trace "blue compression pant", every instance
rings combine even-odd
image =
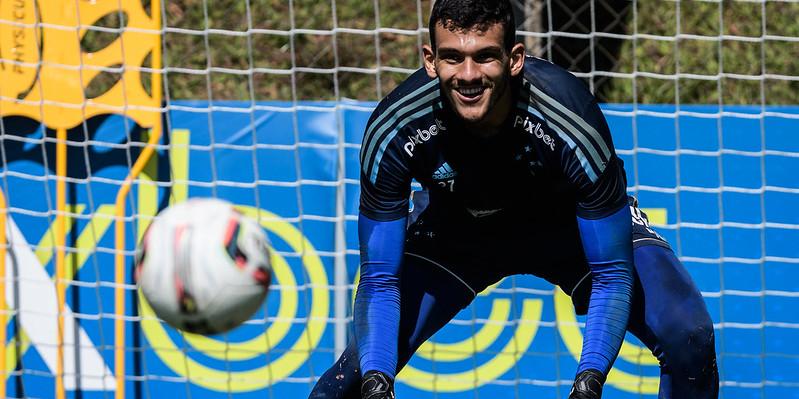
[[[719,391],[719,379],[716,361],[715,342],[713,324],[701,294],[691,279],[689,274],[671,250],[655,245],[648,245],[634,249],[636,279],[633,301],[628,329],[650,349],[660,362],[661,372],[659,399],[672,399],[717,398]]]
[[[685,269],[670,250],[653,244],[634,249],[635,276],[634,293],[628,329],[650,348],[661,363],[660,399],[712,399],[718,397],[718,372],[716,366],[713,325],[701,296]],[[418,259],[405,256],[399,294],[402,299],[398,346],[397,370],[401,369],[420,345],[442,327],[474,299],[471,292],[452,276]],[[310,399],[358,399],[361,379],[358,349],[352,340],[342,356],[320,379],[312,391]]]

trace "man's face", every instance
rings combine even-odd
[[[499,125],[507,114],[507,100],[498,110],[497,106],[501,99],[510,97],[510,77],[519,74],[523,61],[523,47],[518,43],[509,55],[504,46],[502,24],[493,24],[485,32],[474,29],[450,31],[438,23],[435,28],[437,47],[434,53],[429,46],[425,46],[425,65],[429,75],[440,79],[442,89],[452,105],[455,112],[466,122],[471,124],[495,126]]]

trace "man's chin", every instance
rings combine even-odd
[[[469,124],[478,124],[483,121],[487,113],[486,110],[482,109],[456,109],[456,113],[463,122]]]

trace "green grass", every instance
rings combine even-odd
[[[170,99],[261,100],[335,100],[340,99],[377,100],[405,78],[406,73],[383,71],[378,74],[336,70],[336,66],[358,68],[392,67],[414,69],[420,66],[419,42],[427,40],[427,35],[339,33],[335,35],[319,34],[312,30],[329,30],[335,27],[370,30],[381,27],[415,30],[426,25],[431,0],[421,1],[423,15],[419,18],[416,1],[402,0],[335,0],[335,9],[329,1],[307,0],[283,0],[249,0],[220,0],[171,0],[165,3],[165,22],[168,27],[190,30],[166,33],[164,61],[166,66],[186,69],[194,73],[170,72],[166,77]],[[727,1],[720,2],[639,0],[636,12],[627,13],[626,33],[644,35],[624,40],[614,71],[629,75],[613,78],[603,89],[603,101],[650,103],[796,104],[799,97],[799,82],[781,79],[745,79],[765,75],[799,76],[799,42],[779,40],[780,36],[799,38],[799,3],[771,2],[765,4]],[[274,33],[292,28],[311,30],[291,36]],[[319,69],[314,72],[287,73],[292,67]],[[717,40],[721,35],[742,37],[748,40]],[[204,33],[208,29],[250,34],[231,35],[218,32]],[[690,36],[672,40],[678,32]],[[762,32],[774,38],[761,41]]]

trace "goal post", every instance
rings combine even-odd
[[[421,65],[420,45],[426,43],[431,1],[370,0],[231,0],[117,1],[14,0],[0,3],[0,292],[0,320],[6,336],[0,343],[0,397],[161,397],[303,397],[352,339],[352,303],[359,262],[357,223],[359,188],[358,154],[365,124],[378,101]],[[529,52],[571,70],[598,96],[628,174],[628,191],[637,196],[657,231],[667,238],[701,290],[714,322],[723,397],[765,398],[790,396],[799,385],[795,372],[798,328],[799,228],[799,139],[799,30],[799,3],[792,1],[513,0],[518,33]],[[489,288],[419,350],[397,379],[398,396],[421,398],[501,397],[566,397],[578,360],[584,319],[575,315],[566,296],[541,279],[515,275]],[[159,210],[190,197],[226,198],[262,225],[275,248],[273,285],[266,303],[250,321],[226,335],[207,337],[181,333],[160,322],[138,294],[131,270],[137,241]],[[607,383],[606,398],[657,397],[659,368],[649,351],[629,335]]]

